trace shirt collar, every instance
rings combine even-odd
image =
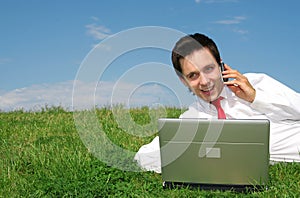
[[[203,110],[207,112],[211,112],[212,110],[216,109],[212,107],[212,104],[208,103],[210,102],[205,101],[202,99],[196,96],[197,98],[197,102],[198,100],[197,104],[198,108]],[[229,102],[233,100],[236,100],[235,94],[225,85],[220,95],[221,96],[226,100],[223,101],[227,101]]]
[[[233,99],[235,95],[228,87],[228,86],[225,85],[220,95],[221,96],[226,99],[228,100],[232,100]]]

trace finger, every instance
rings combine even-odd
[[[232,71],[228,71],[223,73],[223,78],[228,78],[237,79],[241,79],[241,74],[238,73],[233,70]]]
[[[228,65],[225,63],[224,62],[224,66],[225,70],[232,70],[232,68]]]
[[[231,70],[232,72],[232,68],[230,67],[226,64],[224,64],[224,71],[221,73],[224,74],[230,73]]]
[[[232,92],[236,94],[240,93],[241,92],[242,92],[241,88],[239,86],[235,85],[227,85],[228,88],[231,89]]]
[[[225,75],[226,74],[240,74],[238,71],[233,69],[227,65],[223,67],[225,67],[225,70],[221,73]]]
[[[230,86],[239,87],[241,84],[238,80],[234,79],[226,82],[223,83],[226,85]]]
[[[244,77],[245,79],[244,75],[242,75],[239,71],[235,70],[231,70],[231,71],[224,72],[223,75],[224,78],[230,78],[238,80],[240,80],[244,81]]]

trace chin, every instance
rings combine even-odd
[[[213,101],[217,99],[218,95],[214,94],[210,95],[209,96],[201,93],[202,94],[195,94],[203,100],[207,102],[209,102]]]
[[[198,97],[207,102],[211,102],[213,98],[213,97],[204,96],[200,94],[196,94]]]

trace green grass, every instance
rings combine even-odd
[[[26,112],[22,111],[8,112],[0,112],[0,197],[300,197],[300,163],[280,163],[270,167],[270,177],[269,190],[244,194],[227,191],[223,192],[217,191],[206,191],[186,189],[163,189],[161,175],[151,172],[137,172],[125,171],[109,166],[94,156],[84,144],[80,137],[74,121],[73,113],[64,111],[61,107],[44,108],[39,112]],[[120,147],[136,152],[140,146],[150,141],[156,135],[154,130],[151,135],[146,137],[140,137],[129,134],[115,120],[114,114],[109,108],[102,108],[95,111],[99,123],[105,131],[110,140]],[[151,121],[150,110],[146,108],[136,108],[129,111],[132,120],[144,129],[153,130],[148,126]],[[167,108],[166,113],[167,117],[178,117],[182,111],[175,108]]]

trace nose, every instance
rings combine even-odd
[[[209,79],[202,73],[200,73],[199,79],[199,83],[200,87],[204,87],[208,85],[209,81]]]

